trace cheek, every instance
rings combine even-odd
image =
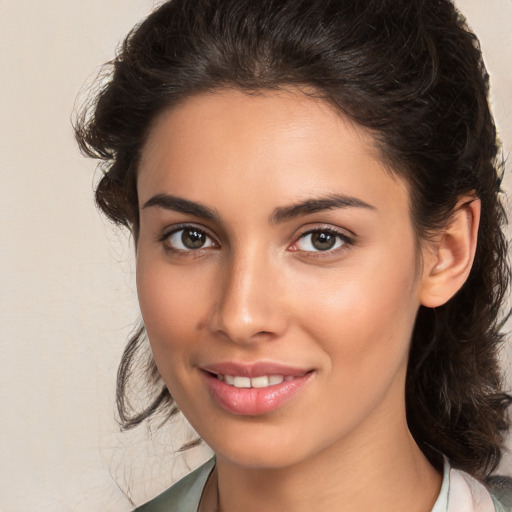
[[[200,415],[194,407],[201,390],[197,390],[197,384],[190,370],[192,357],[199,351],[200,341],[200,324],[204,314],[204,294],[205,280],[198,276],[192,277],[191,272],[185,272],[157,258],[151,258],[140,252],[137,258],[137,288],[140,307],[155,363],[167,387],[178,405],[192,424],[200,424]],[[196,401],[190,399],[190,392],[196,397]]]
[[[140,308],[157,365],[165,376],[165,367],[173,364],[175,360],[180,359],[182,348],[194,346],[193,333],[198,331],[201,320],[204,316],[204,308],[205,281],[201,275],[194,275],[190,271],[186,273],[177,268],[170,265],[163,259],[153,257],[142,250],[137,257],[137,289]]]
[[[342,372],[332,372],[337,378],[361,382],[370,382],[375,379],[390,377],[407,358],[412,331],[418,306],[415,290],[415,264],[414,251],[398,259],[392,252],[364,261],[359,260],[357,264],[325,275],[322,279],[311,280],[308,284],[308,293],[302,293],[301,297],[308,302],[296,305],[302,308],[303,329],[308,331],[311,338],[319,341],[330,358],[330,365],[342,368]]]

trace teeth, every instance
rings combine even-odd
[[[238,388],[250,388],[251,386],[251,379],[248,377],[235,376],[234,379],[234,386]]]
[[[285,377],[280,375],[264,376],[260,376],[251,378],[240,376],[234,376],[217,374],[217,378],[229,385],[239,388],[263,388],[274,385],[280,384],[285,381],[289,381],[294,379],[293,375]]]
[[[256,388],[261,388],[268,387],[269,385],[269,378],[266,376],[262,376],[260,377],[256,377],[251,379],[251,387]]]

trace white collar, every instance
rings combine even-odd
[[[448,460],[444,457],[444,465],[442,486],[438,497],[431,512],[495,512],[494,503],[486,487],[464,471],[458,470],[450,467]]]

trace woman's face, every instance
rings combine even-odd
[[[408,191],[404,182],[387,171],[369,134],[342,117],[325,103],[296,92],[272,92],[250,96],[233,90],[194,96],[158,119],[144,148],[138,178],[141,223],[137,251],[137,280],[140,305],[157,366],[174,399],[197,432],[219,456],[246,467],[282,467],[309,459],[327,448],[345,450],[391,436],[405,425],[404,386],[409,345],[422,286],[421,259],[410,220]]]

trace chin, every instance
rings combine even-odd
[[[286,468],[298,464],[303,458],[297,453],[287,453],[281,450],[277,452],[274,450],[268,450],[264,452],[260,450],[227,450],[223,452],[215,452],[218,458],[226,459],[232,464],[241,468],[252,469],[256,469],[277,470]]]
[[[271,429],[263,428],[256,432],[248,427],[243,435],[228,434],[221,439],[204,440],[219,458],[226,460],[239,467],[257,469],[283,469],[298,464],[311,456],[315,449],[307,450],[303,436],[287,436],[277,428]]]

